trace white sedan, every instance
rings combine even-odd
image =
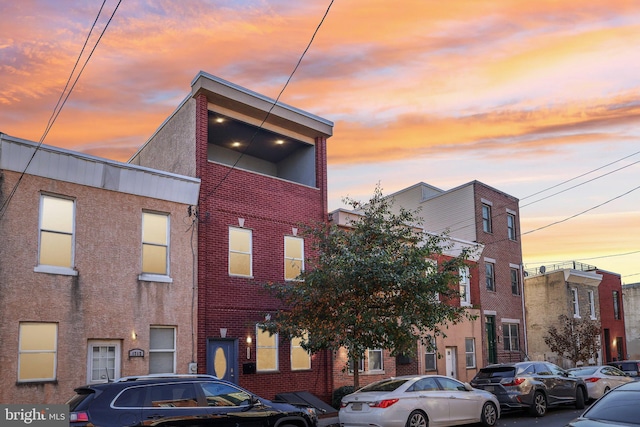
[[[486,427],[495,426],[500,415],[500,406],[496,396],[489,392],[473,388],[468,383],[464,383],[449,377],[437,375],[419,375],[394,377],[370,384],[342,398],[339,419],[341,427],[442,427],[481,422]]]
[[[612,389],[624,383],[633,381],[633,378],[622,371],[612,366],[604,365],[606,366],[587,366],[580,368],[573,368],[568,370],[572,375],[582,378],[586,384],[589,399],[597,399]]]

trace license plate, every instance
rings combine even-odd
[[[361,411],[362,409],[362,403],[352,403],[351,405],[351,409],[355,411]]]

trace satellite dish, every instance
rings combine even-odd
[[[543,265],[544,266],[540,266],[539,270],[541,274],[544,274],[546,271],[546,267]]]
[[[526,270],[524,273],[524,277],[528,277],[529,274]]]

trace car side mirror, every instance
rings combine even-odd
[[[465,382],[464,385],[465,390],[468,391],[473,391],[474,389],[469,383]]]

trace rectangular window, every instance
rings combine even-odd
[[[256,327],[256,371],[278,371],[278,334],[273,334],[263,329],[258,324]]]
[[[74,267],[74,243],[75,221],[75,204],[73,200],[47,195],[41,195],[39,237],[39,265],[43,265],[66,268],[70,269]]]
[[[514,324],[505,323],[503,326],[503,333],[504,351],[519,351],[519,343],[518,324]]]
[[[437,356],[436,351],[437,353],[436,345],[434,337],[429,336],[426,343],[425,358],[425,371],[436,371],[436,362]]]
[[[364,357],[359,360],[359,372],[364,372]],[[349,373],[353,373],[354,371],[354,360],[350,360],[349,363]]]
[[[252,231],[247,229],[233,227],[229,227],[229,275],[251,277],[252,275]]]
[[[483,231],[489,233],[493,232],[492,231],[491,206],[487,204],[482,204],[482,215]]]
[[[486,262],[485,265],[485,270],[486,286],[487,290],[494,291],[495,291],[495,280],[494,265],[495,264]]]
[[[380,349],[369,349],[368,352],[368,371],[383,371],[383,351]]]
[[[20,323],[19,328],[18,380],[18,382],[33,382],[52,381],[56,379],[57,352],[57,337],[58,325],[55,323]]]
[[[508,215],[507,213],[507,221],[508,239],[511,240],[516,240],[516,230],[515,215],[509,213]]]
[[[619,320],[621,319],[620,314],[619,299],[619,295],[618,291],[613,291],[612,298],[613,296],[613,301],[614,319]]]
[[[591,319],[594,320],[596,319],[595,300],[594,291],[588,291],[589,300],[590,316]]]
[[[303,270],[304,266],[303,264],[304,250],[304,240],[301,238],[290,236],[285,236],[284,245],[284,274],[285,280],[295,280]]]
[[[475,338],[465,338],[465,350],[466,364],[466,368],[476,368],[475,343]]]
[[[291,370],[307,370],[311,369],[311,358],[309,353],[305,349],[301,347],[301,341],[308,341],[308,333],[305,333],[305,336],[302,338],[292,338],[291,343]]]
[[[174,327],[150,327],[150,333],[149,356],[149,374],[164,373],[176,373],[176,331]]]
[[[88,346],[88,383],[104,383],[111,381],[120,377],[120,343],[117,341],[89,341]]]
[[[148,274],[165,275],[169,274],[168,265],[169,267],[169,216],[165,214],[161,214],[148,212],[143,212],[142,217],[142,273]]]
[[[470,284],[469,267],[460,267],[459,272],[460,300],[461,306],[471,306]]]
[[[510,268],[511,285],[512,289],[512,294],[515,295],[520,295],[520,273],[519,269],[514,268]]]
[[[580,316],[579,308],[578,291],[575,287],[571,289],[572,296],[572,300],[573,314],[575,318],[579,318]]]

